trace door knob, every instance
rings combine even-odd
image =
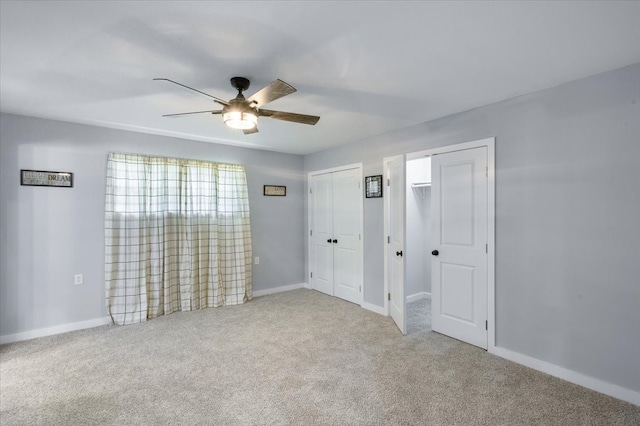
[[[432,255],[437,256],[439,255],[439,251],[437,250],[433,250],[431,253]]]
[[[330,239],[328,239],[327,242],[330,243],[333,241]]]
[[[338,240],[337,239],[333,239],[333,243],[338,243]]]
[[[403,251],[397,251],[396,254],[396,256],[398,256],[402,257],[403,255]]]

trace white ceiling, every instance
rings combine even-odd
[[[635,63],[640,62],[640,2],[438,2],[434,1],[348,2],[319,1],[195,2],[179,1],[110,2],[2,1],[0,7],[0,108],[4,112],[299,154],[306,154]],[[155,77],[169,78],[227,100],[236,96],[228,80],[235,75],[251,79],[248,96],[278,77],[297,88],[298,92],[268,104],[267,108],[322,116],[317,126],[312,126],[260,118],[258,134],[244,135],[223,125],[220,117],[207,114],[165,119],[162,114],[218,108],[211,99],[166,82],[151,80]]]

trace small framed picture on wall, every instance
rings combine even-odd
[[[382,175],[376,175],[374,176],[369,176],[365,177],[365,192],[366,198],[379,198],[383,196],[382,187],[383,189],[382,180]]]
[[[286,186],[272,185],[264,185],[263,190],[263,195],[266,196],[286,196]]]
[[[73,173],[67,172],[46,171],[21,169],[20,172],[20,185],[25,186],[39,186],[50,187],[73,188]]]

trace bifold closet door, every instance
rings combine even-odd
[[[361,169],[349,169],[313,176],[310,182],[311,233],[310,237],[311,245],[310,256],[311,288],[358,304],[362,303],[362,238],[361,234],[362,222],[362,204]]]

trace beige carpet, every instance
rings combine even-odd
[[[174,314],[134,326],[109,326],[0,346],[0,422],[4,425],[451,425],[552,425],[640,425],[640,408],[495,357],[479,349],[435,333],[417,332],[403,338],[390,319],[337,299],[308,290],[298,290],[254,299],[245,305]]]

